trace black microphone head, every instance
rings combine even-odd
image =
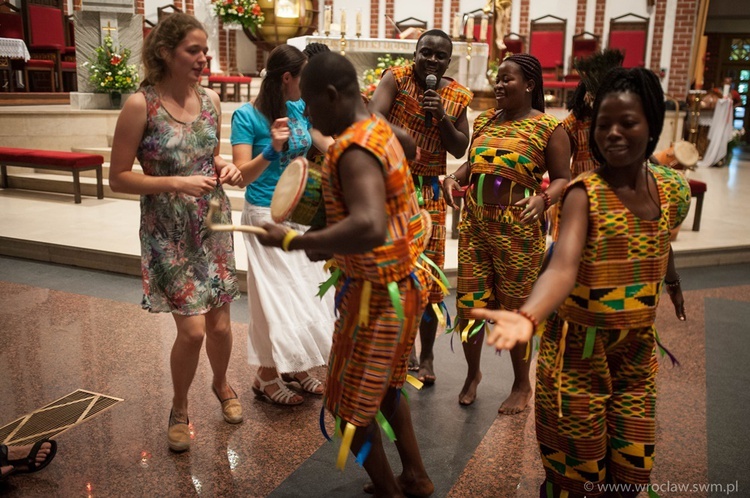
[[[425,84],[427,89],[431,90],[435,90],[437,86],[437,77],[433,74],[428,74],[425,79]]]

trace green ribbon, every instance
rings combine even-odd
[[[422,190],[423,186],[423,177],[420,175],[417,176],[418,180],[418,185],[419,183],[416,194],[417,192],[418,205],[420,206],[424,206],[424,202],[425,203]]]
[[[437,264],[432,261],[429,257],[424,254],[426,253],[421,253],[420,258],[422,259],[437,271],[438,275],[440,279],[446,287],[446,288],[450,288],[450,284],[446,276]]]
[[[376,415],[376,419],[383,431],[391,442],[396,442],[396,436],[394,431],[392,427],[381,411],[379,410]]]
[[[525,192],[525,198],[527,198],[531,196],[529,188],[525,188],[524,194]]]
[[[341,418],[337,416],[335,419],[334,436],[339,436],[339,438],[342,434],[341,427],[341,422],[342,422]]]
[[[409,397],[406,389],[405,386],[401,388],[401,394],[407,402],[409,401]]]
[[[590,358],[592,355],[594,347],[596,331],[596,327],[587,327],[585,342],[582,357],[583,359]]]
[[[404,311],[400,301],[400,294],[397,282],[388,282],[387,287],[394,309],[399,320],[404,320]]]
[[[484,203],[483,202],[483,188],[485,177],[486,175],[483,173],[479,175],[479,177],[477,189],[477,203],[479,207],[482,207]]]
[[[648,489],[648,494],[649,498],[660,498],[660,496],[653,490],[651,486],[649,486]]]
[[[485,320],[482,320],[478,322],[477,323],[469,334],[468,337],[470,338],[477,334],[482,328],[485,324]]]
[[[336,268],[328,279],[320,284],[319,285],[319,291],[316,295],[322,299],[322,298],[333,285],[338,281],[340,277],[343,273],[340,268]]]

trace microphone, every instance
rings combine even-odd
[[[426,90],[435,90],[437,86],[437,77],[433,74],[428,74],[425,79]],[[425,111],[425,128],[430,129],[432,125],[432,113],[429,111]]]

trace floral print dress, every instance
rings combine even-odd
[[[215,223],[231,224],[231,211],[229,200],[221,186],[217,185],[211,193],[198,197],[176,192],[142,195],[140,235],[142,255],[142,273],[144,293],[142,307],[152,312],[171,312],[183,315],[199,315],[240,297],[236,275],[232,232],[211,232],[205,222],[210,200],[217,200],[220,204],[220,216]],[[217,172],[214,163],[214,151],[218,141],[217,133],[218,115],[210,98],[200,86],[195,87],[201,102],[200,115],[192,123],[183,123],[173,118],[163,106],[155,89],[148,85],[141,90],[147,101],[147,126],[137,152],[137,157],[145,174],[151,176],[179,176],[202,175],[216,178]]]

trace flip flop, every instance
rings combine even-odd
[[[38,472],[48,466],[55,457],[57,449],[57,444],[55,440],[44,439],[34,444],[27,457],[14,460],[8,460],[7,463],[14,466],[15,473],[21,474]],[[44,443],[51,443],[50,452],[45,460],[37,465],[36,458],[38,453]],[[27,468],[19,468],[24,465]]]
[[[8,447],[3,444],[0,447],[0,467],[5,467],[12,466],[8,460]],[[16,472],[16,468],[14,466],[11,470],[4,474],[0,474],[0,482],[4,481]]]

